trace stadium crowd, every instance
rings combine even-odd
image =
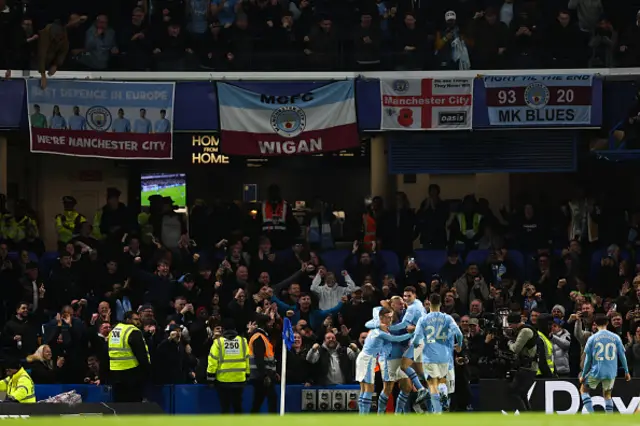
[[[190,237],[168,198],[151,197],[151,210],[138,215],[118,200],[119,191],[112,189],[94,227],[73,215],[73,235],[60,232],[60,251],[53,256],[45,252],[39,260],[26,250],[38,239],[24,232],[36,219],[3,210],[0,249],[0,281],[2,289],[0,342],[3,358],[20,358],[36,383],[110,383],[106,335],[129,311],[137,313],[152,360],[147,382],[158,384],[205,383],[208,355],[213,339],[229,329],[248,336],[257,328],[265,331],[276,348],[281,345],[282,318],[289,317],[295,328],[295,341],[288,360],[287,381],[291,384],[341,385],[354,382],[354,361],[367,334],[365,324],[381,301],[405,294],[412,287],[420,300],[427,301],[432,293],[442,294],[442,311],[452,315],[465,335],[462,352],[456,355],[457,407],[463,409],[469,404],[464,384],[486,377],[502,377],[504,366],[496,355],[498,337],[493,313],[504,309],[519,313],[523,321],[535,326],[540,313],[549,313],[554,317],[550,332],[556,375],[576,377],[580,369],[581,353],[597,312],[609,315],[611,328],[625,341],[633,376],[640,377],[640,277],[634,256],[640,241],[640,213],[610,203],[599,203],[581,191],[563,206],[536,206],[524,201],[513,211],[502,210],[497,218],[485,200],[470,195],[456,203],[442,201],[436,184],[417,210],[410,208],[402,192],[388,208],[377,196],[362,216],[363,232],[346,251],[331,250],[330,234],[320,245],[317,233],[301,233],[298,221],[286,211],[286,229],[263,229],[264,212],[252,215],[237,203],[207,205],[199,199],[191,213]],[[316,203],[307,224],[311,228],[332,219],[323,213],[323,203]],[[74,200],[65,196],[65,214],[73,212]],[[423,249],[414,251],[414,241],[419,241]],[[163,244],[170,236],[178,243]]]
[[[397,0],[128,0],[104,3],[92,3],[70,0],[53,3],[40,0],[0,0],[0,69],[34,69],[52,75],[59,69],[84,70],[146,70],[171,71],[207,69],[220,71],[265,70],[298,70],[302,67],[313,70],[353,69],[378,70],[541,68],[567,68],[637,66],[640,60],[639,29],[640,5],[637,1],[569,0],[558,2],[543,0],[455,0],[444,2]]]

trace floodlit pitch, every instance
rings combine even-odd
[[[225,424],[226,422],[247,425],[254,421],[258,422],[263,426],[316,426],[339,425],[360,426],[423,425],[429,421],[445,422],[449,425],[500,426],[600,426],[604,422],[609,426],[638,425],[640,421],[637,415],[602,414],[562,416],[556,415],[532,414],[511,415],[476,413],[450,414],[446,413],[436,419],[427,418],[423,415],[410,415],[398,416],[392,415],[378,416],[374,414],[365,417],[354,414],[292,414],[282,417],[273,415],[243,416],[143,416],[83,417],[64,417],[65,426],[73,426],[77,425],[94,426],[129,425],[132,421],[137,426],[172,426],[181,420],[188,420],[190,426],[210,426],[214,424]],[[30,424],[37,423],[48,426],[54,421],[60,421],[60,418],[33,417],[27,420]]]

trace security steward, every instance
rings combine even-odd
[[[55,219],[55,226],[58,236],[58,241],[61,246],[69,242],[77,232],[81,223],[86,222],[86,218],[75,210],[75,206],[77,205],[77,200],[72,196],[63,196],[62,201],[64,210],[62,214],[57,215]]]
[[[226,320],[223,324],[223,332],[222,336],[214,340],[210,350],[207,372],[207,381],[216,387],[220,401],[222,414],[230,414],[232,409],[235,414],[242,414],[242,398],[245,385],[250,375],[250,367],[248,345],[246,338],[239,336],[232,320]]]
[[[108,335],[108,348],[110,372],[109,376],[112,387],[114,402],[142,402],[143,398],[144,387],[150,372],[150,358],[148,348],[140,329],[141,323],[139,315],[131,311],[125,314],[123,323],[118,323]]]
[[[26,371],[21,367],[20,362],[16,359],[12,360],[8,360],[4,362],[7,377],[0,382],[0,392],[6,392],[6,397],[4,402],[31,403],[36,403],[35,389],[34,382]]]
[[[553,320],[552,316],[549,314],[541,314],[538,318],[536,325],[537,329],[537,333],[539,338],[537,344],[538,369],[536,376],[539,378],[551,378],[556,377],[552,343],[548,337],[550,334],[550,325]]]
[[[268,334],[265,330],[270,317],[260,314],[256,314],[256,321],[257,327],[252,333],[249,342],[250,370],[250,378],[254,386],[254,398],[252,406],[251,413],[259,413],[265,398],[267,399],[268,409],[268,413],[276,413],[278,404],[277,395],[275,390],[276,374],[276,364],[274,347],[269,339]]]
[[[507,395],[506,400],[511,402],[511,410],[528,411],[531,409],[527,396],[528,391],[533,384],[535,380],[538,367],[538,344],[539,336],[537,330],[532,327],[521,322],[521,317],[519,313],[512,313],[507,317],[512,339],[508,344],[509,350],[516,355],[516,370],[507,389]]]

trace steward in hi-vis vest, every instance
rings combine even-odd
[[[107,340],[108,344],[110,379],[112,385],[114,402],[142,402],[144,387],[150,371],[150,358],[148,349],[141,330],[139,328],[141,324],[139,314],[130,311],[125,314],[124,321],[116,325],[109,334]]]
[[[223,414],[230,414],[232,409],[235,414],[242,414],[242,397],[245,385],[250,375],[250,366],[249,345],[246,338],[238,335],[232,320],[225,320],[223,327],[223,335],[213,341],[208,359],[207,378],[208,382],[214,384],[217,389]]]

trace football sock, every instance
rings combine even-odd
[[[406,407],[409,397],[409,395],[404,393],[403,391],[400,391],[396,400],[396,406],[395,413],[398,414],[402,413],[402,414],[406,412]]]
[[[372,392],[364,392],[362,396],[362,410],[360,414],[369,414],[371,409],[372,403]]]
[[[382,391],[379,395],[378,400],[378,408],[377,412],[379,415],[385,413],[388,402],[389,397],[383,392]]]
[[[433,413],[441,413],[442,411],[442,407],[441,403],[440,396],[439,394],[432,394],[431,396],[432,410]]]
[[[582,393],[581,398],[583,402],[585,408],[587,409],[588,413],[593,413],[594,411],[590,394],[586,393]]]
[[[612,414],[614,410],[614,405],[612,399],[605,399],[605,410],[607,414]]]
[[[440,395],[440,399],[443,411],[448,411],[449,407],[448,389],[447,388],[446,384],[439,384],[438,387],[438,391]]]
[[[417,390],[424,388],[424,387],[420,381],[418,376],[414,369],[412,367],[408,367],[405,371],[405,372],[410,380]]]

